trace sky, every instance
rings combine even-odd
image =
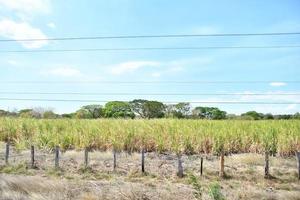
[[[55,102],[3,100],[2,98],[102,100],[100,101],[121,100],[126,101],[139,98],[163,101],[241,101],[284,102],[290,104],[278,105],[232,105],[201,103],[192,106],[216,106],[228,112],[237,114],[252,110],[261,112],[279,114],[300,112],[300,105],[292,102],[300,102],[300,95],[275,95],[271,94],[300,93],[300,84],[283,81],[300,81],[300,48],[264,49],[227,49],[126,51],[84,52],[11,53],[1,51],[73,49],[92,48],[186,47],[225,46],[249,46],[300,45],[300,35],[285,35],[283,36],[221,37],[166,38],[87,40],[57,41],[46,40],[27,42],[22,41],[0,42],[0,104],[0,109],[10,110],[39,107],[50,108],[59,113],[72,112],[91,102]],[[184,34],[260,33],[277,32],[300,32],[300,1],[296,0],[275,1],[271,0],[254,0],[250,1],[228,0],[224,1],[202,0],[171,1],[153,0],[75,0],[0,0],[0,40],[9,39],[18,39],[93,36]],[[266,81],[262,83],[206,84],[180,84],[162,83],[165,81]],[[10,92],[89,93],[133,93],[137,95],[108,95],[100,96],[90,95],[86,96],[59,94],[9,94]],[[177,95],[169,96],[165,93],[237,93],[242,95],[217,96],[213,95]],[[156,84],[111,84],[104,81],[154,81]],[[264,96],[254,96],[250,93],[264,93]],[[140,94],[159,93],[165,95],[142,95]]]

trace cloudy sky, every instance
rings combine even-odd
[[[49,40],[0,42],[0,109],[19,109],[39,106],[53,108],[58,113],[74,111],[86,102],[45,102],[5,100],[2,98],[102,100],[130,100],[136,98],[143,98],[164,101],[229,101],[300,102],[300,95],[274,95],[272,94],[300,93],[300,84],[283,81],[300,81],[300,48],[264,49],[230,49],[129,51],[28,53],[15,53],[2,51],[13,51],[97,48],[181,47],[226,46],[253,46],[300,45],[300,35],[280,36],[219,37],[126,39],[54,41]],[[185,1],[137,0],[75,0],[0,0],[0,40],[17,39],[93,36],[180,34],[262,33],[269,32],[300,32],[300,2],[296,0],[275,1],[271,0],[234,1],[189,0]],[[300,112],[300,105],[295,104],[275,105],[239,105],[207,104],[200,105],[219,107],[231,113],[239,113],[253,109],[261,112],[284,113]],[[266,81],[262,83],[186,84],[157,83],[153,84],[112,84],[103,81],[234,81]],[[79,93],[134,93],[135,95],[80,96],[73,94],[11,94],[20,92]],[[187,93],[191,94],[204,93],[242,93],[243,95],[212,96],[206,95],[160,95],[142,96],[150,93]],[[253,96],[252,93],[265,93],[265,96]],[[19,82],[13,81],[32,81],[37,83]]]

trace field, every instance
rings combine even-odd
[[[36,152],[36,167],[32,169],[29,164],[30,150],[20,151],[12,147],[9,165],[5,165],[4,158],[0,157],[0,199],[23,200],[62,200],[67,199],[74,200],[110,200],[114,199],[129,200],[157,200],[161,199],[174,200],[218,200],[222,199],[233,200],[246,200],[255,199],[278,200],[284,199],[291,200],[299,200],[300,194],[300,186],[297,174],[296,157],[270,157],[270,172],[274,177],[270,179],[264,179],[264,155],[249,153],[226,156],[225,169],[227,176],[223,178],[218,177],[219,161],[217,156],[208,155],[204,157],[203,176],[200,175],[200,155],[182,155],[183,166],[185,175],[182,179],[176,176],[177,168],[177,156],[173,154],[146,153],[145,164],[146,173],[141,173],[140,166],[140,153],[117,153],[117,169],[113,169],[113,155],[111,151],[94,151],[89,153],[89,167],[85,168],[83,162],[84,153],[82,151],[70,150],[61,154],[59,171],[54,169],[54,153],[46,153],[40,150]],[[5,144],[0,142],[0,156],[5,152]]]
[[[109,119],[89,120],[61,119],[47,120],[43,119],[0,118],[0,199],[10,199],[14,200],[25,199],[74,199],[78,200],[115,199],[139,200],[150,199],[205,199],[209,200],[222,199],[299,199],[300,184],[298,178],[295,151],[300,151],[300,123],[296,120],[272,120],[260,121],[226,120],[222,121],[166,119],[142,120]],[[263,154],[270,151],[270,170],[271,178],[264,179],[265,158]],[[54,146],[59,146],[61,150],[59,168],[54,168]],[[225,154],[225,176],[219,177],[220,167],[219,154]],[[5,164],[5,144],[8,140],[11,144],[9,162]],[[35,155],[35,168],[30,167],[31,145],[36,146]],[[146,150],[145,159],[145,173],[141,172],[141,149]],[[179,169],[179,162],[178,155],[180,155],[185,176],[181,178],[176,175]],[[84,165],[85,155],[82,150],[88,148],[90,152],[88,158],[88,166]],[[201,158],[204,158],[203,176],[200,172]],[[113,152],[117,152],[116,169],[114,166]]]
[[[196,154],[203,153],[207,154],[230,153],[261,153],[268,151],[274,155],[288,156],[295,155],[295,151],[300,149],[300,122],[297,120],[277,120],[255,121],[229,120],[220,121],[200,120],[186,120],[166,119],[144,120],[105,119],[95,120],[86,120],[64,119],[46,120],[11,118],[0,118],[0,141],[6,141],[10,140],[16,148],[20,150],[28,148],[32,145],[36,146],[40,149],[53,149],[57,144],[62,150],[88,148],[98,150],[112,150],[134,152],[139,151],[144,148],[148,152],[172,152],[186,154]]]

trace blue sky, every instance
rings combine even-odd
[[[0,53],[0,97],[15,98],[82,99],[117,100],[130,100],[136,98],[142,98],[166,101],[267,101],[294,102],[299,101],[299,96],[249,96],[248,93],[300,93],[300,84],[277,82],[285,80],[299,80],[300,68],[300,47],[292,49],[242,49],[186,50],[158,51],[104,52],[25,53]],[[274,1],[269,0],[235,1],[209,1],[189,0],[185,1],[139,0],[113,0],[107,1],[97,0],[63,0],[0,0],[0,39],[40,38],[90,36],[138,35],[165,34],[208,34],[231,33],[288,32],[300,32],[300,2],[296,0]],[[296,45],[300,44],[300,35],[288,36],[222,37],[129,39],[70,41],[0,42],[0,50],[74,49],[79,48],[116,48],[139,47],[174,47],[197,46],[247,46]],[[4,81],[270,81],[270,83],[254,84],[191,84],[187,85],[153,84],[124,85],[108,84],[9,84]],[[224,96],[89,96],[61,95],[21,95],[3,94],[8,91],[13,92],[104,92],[161,93],[244,93],[246,95]],[[58,113],[74,111],[86,103],[52,102],[8,101],[0,100],[0,109],[20,109],[28,107],[40,107],[52,108]],[[231,113],[239,113],[254,109],[261,112],[284,113],[300,112],[300,105],[293,104],[283,105],[224,105],[212,104]],[[201,104],[205,106],[213,106],[210,104]]]

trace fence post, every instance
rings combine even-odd
[[[225,176],[224,167],[224,152],[221,152],[220,157],[220,168],[219,175],[220,177],[224,177]]]
[[[145,157],[144,152],[145,154],[145,151],[143,147],[141,154],[141,161],[142,173],[145,173],[145,168],[144,163]]]
[[[35,166],[35,149],[33,145],[31,147],[31,168],[34,168]]]
[[[201,157],[200,168],[200,174],[202,177],[203,173],[203,157]]]
[[[88,166],[88,154],[89,150],[87,146],[84,150],[84,163],[86,169]]]
[[[181,178],[184,176],[183,171],[182,161],[181,158],[181,154],[177,154],[178,160],[178,171],[177,175],[180,179]]]
[[[265,152],[265,169],[264,174],[265,172],[264,178],[269,178],[270,177],[269,168],[269,152],[267,149]]]
[[[117,162],[116,159],[116,151],[117,150],[113,149],[113,169],[115,172],[117,164],[115,163]]]
[[[297,153],[296,151],[296,155],[298,162],[298,178],[300,181],[300,151],[298,151]]]
[[[55,149],[55,168],[58,169],[59,167],[59,146],[56,146]]]
[[[6,146],[5,156],[5,160],[6,166],[8,164],[9,156],[10,145],[10,141],[7,141]]]

